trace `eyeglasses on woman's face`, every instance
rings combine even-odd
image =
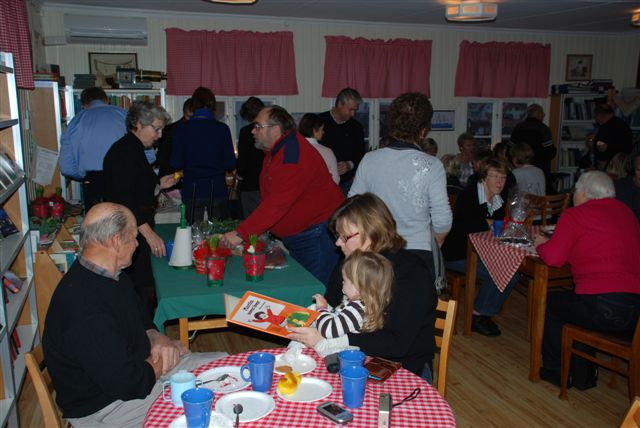
[[[349,240],[359,235],[359,232],[354,233],[349,235],[338,235],[337,239],[341,241],[341,242],[345,244],[348,243]]]

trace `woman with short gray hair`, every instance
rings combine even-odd
[[[150,102],[137,101],[133,103],[128,112],[126,122],[128,133],[112,145],[104,158],[103,169],[105,184],[105,201],[118,203],[130,209],[135,217],[138,230],[138,247],[131,265],[126,271],[134,282],[137,291],[150,313],[152,312],[155,290],[155,282],[151,267],[151,254],[162,258],[165,254],[164,241],[153,231],[157,191],[174,186],[177,182],[172,173],[159,179],[145,157],[145,149],[150,148],[162,135],[162,130],[170,120],[170,116],[162,107]]]
[[[574,290],[549,293],[547,300],[547,312],[545,318],[543,349],[543,366],[539,374],[543,380],[559,385],[560,373],[562,327],[566,322],[600,332],[633,333],[640,309],[640,224],[631,210],[623,203],[614,199],[615,194],[612,180],[604,172],[591,171],[581,175],[575,187],[574,207],[566,210],[561,216],[551,238],[537,236],[535,243],[538,254],[547,265],[554,266],[570,265],[575,285]],[[597,367],[588,360],[576,357],[571,364],[571,378],[574,386],[580,389],[586,389],[596,385]]]

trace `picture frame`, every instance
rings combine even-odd
[[[587,81],[591,80],[593,55],[567,55],[566,70],[566,81]]]
[[[98,52],[88,52],[90,74],[96,75],[96,85],[103,87],[112,87],[117,81],[116,73],[118,68],[131,69],[138,69],[137,57],[137,53],[120,53]]]
[[[434,110],[431,127],[431,131],[453,131],[455,127],[455,110]]]

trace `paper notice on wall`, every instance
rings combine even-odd
[[[54,151],[38,146],[37,145],[33,154],[31,169],[31,174],[30,174],[32,181],[43,186],[50,185],[58,162],[58,153]]]

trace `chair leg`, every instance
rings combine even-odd
[[[612,389],[616,387],[616,381],[617,377],[616,375],[616,371],[612,370],[610,380],[608,386]],[[620,367],[619,366],[620,359],[616,357],[612,356],[612,362],[613,366],[616,370]]]
[[[628,364],[629,364],[629,380],[628,378],[629,391],[628,393],[630,402],[633,402],[635,396],[640,395],[640,391],[638,389],[640,385],[639,383],[640,381],[640,367],[638,367],[637,357],[636,355],[632,355],[632,357]]]
[[[460,299],[462,284],[458,279],[449,282],[450,294],[450,298],[456,301],[459,306],[460,304]],[[452,331],[454,335],[457,334],[457,315],[453,321]],[[463,311],[457,311],[460,313]]]
[[[562,338],[562,346],[561,379],[561,388],[559,398],[563,400],[567,400],[568,398],[567,394],[569,375],[570,365],[572,353],[573,345],[573,338],[571,338],[566,327],[563,327]]]

